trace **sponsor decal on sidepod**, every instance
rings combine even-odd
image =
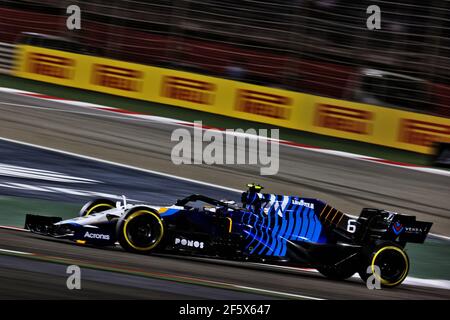
[[[202,249],[204,248],[204,242],[197,241],[185,239],[175,238],[175,245],[180,245],[184,246],[197,248]]]
[[[84,233],[84,238],[94,239],[109,240],[110,240],[110,236],[106,234],[91,233],[88,231],[86,231],[85,235]]]

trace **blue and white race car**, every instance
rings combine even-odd
[[[66,220],[60,218],[27,214],[25,228],[35,233],[74,241],[78,243],[100,246],[114,246],[118,242],[125,250],[138,253],[166,253],[289,265],[315,268],[328,278],[343,280],[358,272],[364,281],[372,275],[378,278],[384,287],[398,286],[407,276],[409,269],[409,260],[404,248],[407,242],[423,243],[432,225],[428,222],[416,221],[415,217],[378,209],[364,208],[358,219],[346,214],[318,199],[262,193],[262,186],[249,183],[247,191],[242,193],[242,204],[238,205],[232,201],[218,200],[202,195],[192,195],[178,201],[172,206],[160,207],[144,204],[129,204],[125,199],[118,203],[107,199],[97,199],[89,202],[81,209],[79,217]]]

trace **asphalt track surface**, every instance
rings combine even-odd
[[[154,299],[259,299],[389,299],[450,299],[450,290],[419,287],[406,285],[389,290],[368,290],[363,283],[356,279],[343,282],[327,280],[318,274],[301,271],[274,271],[248,263],[212,261],[203,262],[180,257],[146,256],[124,252],[119,248],[106,249],[80,246],[71,243],[22,232],[0,230],[0,241],[3,250],[11,250],[34,254],[34,256],[15,256],[0,254],[0,298],[16,297],[21,298],[55,298],[55,289],[59,298],[86,298],[90,296],[97,298],[111,298],[118,297]],[[87,282],[85,291],[76,293],[66,289],[65,282],[68,276],[65,272],[67,265],[80,265],[82,272],[82,283]],[[133,273],[142,273],[143,276],[137,276]],[[135,284],[142,284],[137,289]],[[135,292],[129,288],[136,288]]]
[[[88,109],[79,109],[72,106],[4,93],[0,99],[0,137],[9,138],[130,165],[243,190],[245,184],[252,181],[262,183],[268,192],[282,193],[321,198],[349,213],[357,215],[362,207],[379,207],[415,215],[425,220],[435,222],[432,232],[450,235],[449,210],[450,185],[448,177],[319,153],[284,146],[280,146],[280,172],[275,176],[260,177],[258,166],[217,166],[193,165],[175,166],[170,160],[170,152],[175,143],[170,141],[171,132],[177,127],[165,123],[146,121]],[[269,291],[263,294],[259,291],[260,296],[274,296],[274,292],[329,299],[407,299],[450,298],[449,290],[404,286],[391,290],[368,291],[364,285],[356,281],[337,282],[327,280],[316,274],[300,272],[290,273],[261,270],[239,264],[231,266],[221,264],[163,257],[145,257],[125,253],[117,249],[110,250],[85,248],[49,240],[36,241],[35,236],[25,233],[0,230],[2,249],[29,252],[40,255],[73,260],[90,265],[120,266],[127,269],[145,270],[168,274],[172,277],[194,277],[200,286],[209,281],[246,286]],[[51,287],[62,281],[56,274],[53,261],[34,270],[23,270],[10,266],[28,257],[13,257],[1,255],[0,274],[2,280],[10,276],[9,282],[1,281],[2,292],[14,292],[22,298],[28,290],[14,285],[16,279],[21,279],[27,273],[32,284],[41,289],[40,298],[51,297]],[[146,200],[156,198],[160,191],[169,198],[191,193],[190,181],[174,182],[177,186],[167,184],[166,180],[153,177],[138,186]],[[115,285],[124,288],[122,296],[141,297],[154,298],[158,296],[158,290],[142,289],[131,290],[130,279],[112,283],[113,276],[105,271],[99,271],[107,281],[89,282],[94,295],[101,296]],[[84,178],[84,170],[47,161],[52,170]],[[186,298],[183,292],[192,298],[205,298],[201,294],[193,295],[190,290],[179,292],[173,288],[159,297]],[[53,275],[48,282],[39,282],[42,273]],[[242,299],[244,295],[257,293],[227,290],[240,293],[235,298]],[[118,185],[129,183],[123,179],[110,179]],[[218,192],[208,187],[192,184],[192,188],[207,188],[209,192]],[[220,299],[223,292],[217,292],[207,297]],[[33,161],[32,155],[22,154],[19,158]],[[221,194],[233,196],[231,192],[222,190]],[[85,170],[91,170],[94,164],[85,165]],[[69,293],[61,293],[64,298]],[[164,202],[170,199],[157,199]]]

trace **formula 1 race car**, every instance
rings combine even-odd
[[[232,201],[218,200],[202,195],[191,195],[166,208],[143,204],[129,204],[126,200],[115,202],[105,199],[97,199],[89,202],[81,209],[79,217],[63,221],[59,218],[27,214],[24,227],[34,233],[100,246],[113,246],[118,242],[125,250],[140,253],[168,253],[288,265],[316,268],[328,278],[343,280],[358,272],[365,282],[372,276],[384,287],[398,286],[407,276],[409,269],[409,260],[404,248],[407,242],[423,243],[433,223],[417,221],[415,217],[378,209],[363,209],[359,217],[354,218],[317,199],[262,193],[260,185],[248,184],[248,190],[241,195],[242,206]]]

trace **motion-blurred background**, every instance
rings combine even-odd
[[[268,86],[282,88],[329,97],[413,110],[448,117],[450,113],[450,2],[439,0],[422,1],[412,0],[393,1],[309,0],[164,0],[142,1],[120,0],[93,0],[87,1],[63,0],[17,1],[1,0],[0,5],[0,41],[4,43],[24,43],[91,54],[120,60],[184,70]],[[82,30],[69,31],[66,27],[66,8],[74,3],[82,8]],[[375,4],[381,7],[381,30],[370,30],[366,27],[367,7]],[[27,35],[25,31],[61,37],[51,38]],[[0,61],[3,68],[9,68],[3,51]]]

